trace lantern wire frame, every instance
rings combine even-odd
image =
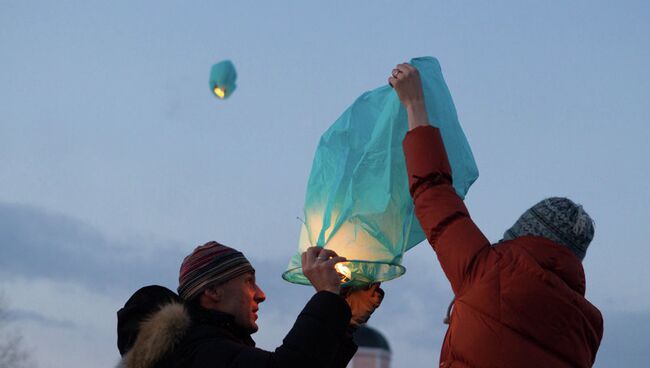
[[[344,275],[341,271],[341,267],[336,267],[341,277],[343,286],[363,286],[377,282],[382,282],[394,279],[401,276],[406,272],[406,268],[400,264],[374,261],[356,260],[348,260],[344,262],[337,263],[337,266],[342,265],[349,269],[350,275]],[[285,271],[282,275],[283,279],[292,283],[304,285],[312,285],[307,278],[302,272],[302,267],[295,267]]]

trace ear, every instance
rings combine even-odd
[[[204,292],[204,296],[208,298],[211,302],[216,303],[220,302],[223,298],[223,292],[222,288],[210,288],[205,290]]]

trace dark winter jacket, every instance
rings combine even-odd
[[[319,292],[312,297],[298,317],[293,327],[284,339],[283,344],[272,352],[258,349],[250,336],[235,325],[233,317],[223,313],[176,303],[168,304],[143,323],[135,343],[122,360],[121,367],[131,368],[168,367],[207,368],[234,367],[280,367],[284,368],[299,367],[321,367],[344,368],[357,350],[348,329],[350,314],[350,308],[342,297],[329,292]]]
[[[492,246],[471,219],[462,201],[456,194],[451,184],[451,171],[439,131],[433,127],[419,127],[409,132],[403,142],[411,193],[414,200],[416,214],[455,293],[455,303],[440,359],[440,367],[589,367],[593,365],[603,332],[603,321],[599,310],[585,299],[585,276],[580,260],[565,247],[544,238],[526,236]]]

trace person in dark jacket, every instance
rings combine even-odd
[[[554,197],[543,200],[525,212],[505,234],[502,241],[492,246],[471,219],[463,201],[457,196],[452,184],[451,169],[439,130],[429,124],[418,70],[407,64],[400,64],[393,71],[389,79],[406,109],[408,116],[409,131],[403,141],[410,191],[414,201],[416,215],[453,289],[455,300],[440,358],[440,367],[589,367],[593,365],[603,333],[603,321],[600,311],[585,298],[585,274],[581,263],[594,234],[593,221],[581,206],[566,198]]]
[[[134,293],[127,301],[124,307],[117,312],[118,325],[117,323],[117,333],[118,339],[117,343],[120,354],[124,356],[127,352],[131,350],[141,329],[148,317],[152,316],[164,306],[168,304],[175,303],[179,304],[183,301],[178,295],[165,287],[157,285],[143,287]]]
[[[272,352],[258,349],[250,335],[257,331],[257,313],[266,296],[256,283],[254,269],[242,253],[216,242],[210,242],[196,248],[182,263],[179,277],[178,298],[171,297],[157,286],[140,289],[118,313],[118,346],[123,357],[119,367],[137,368],[156,367],[321,367],[345,368],[357,349],[351,334],[355,326],[366,321],[383,298],[383,291],[376,285],[346,293],[345,299],[341,294],[340,277],[334,268],[334,264],[346,260],[332,251],[315,247],[308,249],[302,256],[303,271],[317,291],[299,315],[293,327],[283,340],[283,344]]]

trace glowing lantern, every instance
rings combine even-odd
[[[298,253],[290,260],[287,270],[282,274],[285,280],[300,284],[310,284],[301,269],[301,253],[312,245],[331,249],[348,260],[335,266],[346,285],[360,285],[388,280],[401,276],[406,270],[401,264],[404,252],[424,240],[425,236],[414,214],[413,204],[409,191],[402,142],[408,129],[406,112],[393,89],[388,85],[361,95],[322,136],[315,155],[306,193],[303,224],[300,234]],[[429,120],[435,126],[440,128],[452,169],[455,190],[462,198],[479,175],[471,150],[458,121],[454,105],[437,60],[430,57],[412,59],[410,63],[420,71]]]
[[[237,74],[233,63],[229,60],[225,60],[211,66],[210,78],[209,82],[211,91],[220,99],[224,99],[230,96],[236,88],[236,83]]]

